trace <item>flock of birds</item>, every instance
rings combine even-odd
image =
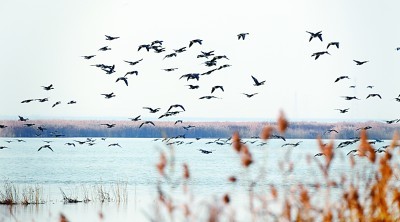
[[[226,61],[230,59],[225,55],[215,55],[215,50],[205,51],[200,51],[196,59],[206,59],[202,64],[211,69],[202,73],[189,73],[181,75],[179,80],[194,81],[198,82],[202,77],[232,66],[231,64],[227,64],[217,65],[222,61]],[[158,119],[174,116],[186,111],[185,107],[181,104],[172,104],[165,112],[161,113],[162,107],[153,107],[143,106],[143,110],[147,110],[151,114],[160,113]],[[143,58],[134,61],[122,60],[130,66],[126,73],[115,78],[115,82],[118,84],[122,83],[129,87],[129,80],[130,76],[138,76],[139,72],[135,67],[145,59]],[[165,54],[163,60],[178,56],[179,54],[184,53],[189,49],[194,50],[195,46],[200,47],[204,44],[202,39],[194,39],[189,41],[188,47],[184,46]],[[139,45],[137,51],[144,50],[148,52],[160,53],[167,52],[162,40],[155,40],[149,43]],[[210,94],[199,97],[200,100],[207,99],[222,99],[215,94],[225,92],[224,85],[215,85],[210,89]],[[163,139],[155,139],[155,141],[160,140],[169,145],[175,145],[190,144],[194,142],[185,142],[177,138],[185,139],[185,134]],[[339,42],[334,41],[328,43],[325,50],[313,53],[311,56],[316,60],[325,55],[331,55],[327,50],[331,48],[337,48],[334,50],[339,50]],[[102,70],[106,75],[111,75],[117,72],[116,64],[107,64],[99,63],[90,65]],[[33,123],[28,122],[29,118],[18,116],[18,120],[24,123],[26,127],[36,127],[38,133],[35,135],[40,136],[43,131],[48,130],[43,126],[37,126]],[[155,122],[148,120],[141,120],[141,114],[128,119],[134,122],[141,122],[138,127],[141,128],[145,126],[156,126]],[[96,139],[88,138],[84,141],[76,140],[65,143],[66,146],[71,146],[75,147],[75,144],[85,144],[92,146],[96,143]],[[231,145],[231,138],[223,139],[220,138],[213,141],[206,142],[206,144]],[[316,39],[323,43],[322,31],[316,32],[306,32],[310,35],[309,42]],[[260,87],[266,84],[266,80],[260,80],[253,75],[250,75],[254,87]],[[26,99],[20,102],[26,104],[35,101],[42,103],[49,102],[49,97],[44,98]],[[244,143],[256,144],[261,147],[266,144],[257,137],[251,137],[252,140],[242,141]],[[184,131],[197,127],[193,125],[184,125],[182,120],[176,120],[174,125],[180,125]],[[356,138],[351,140],[340,143],[337,148],[342,148],[357,142],[360,138]],[[46,144],[38,148],[38,152],[44,149],[54,151],[50,144],[52,141],[44,141]],[[117,96],[114,92],[106,92],[99,95],[107,99],[112,99]],[[298,141],[294,143],[284,143],[281,147],[299,147],[302,141]],[[335,78],[334,83],[342,82],[351,78],[346,75]],[[381,95],[377,93],[371,93],[366,96],[366,99],[375,98],[382,99]],[[249,33],[239,33],[236,38],[243,41],[246,40]],[[117,41],[120,37],[105,35],[105,41]],[[101,123],[100,127],[112,128],[117,125],[114,123]],[[200,88],[199,84],[187,84],[189,90],[196,90]],[[55,90],[55,86],[51,84],[50,85],[40,86],[46,91]],[[97,50],[102,53],[113,49],[109,46],[103,46]],[[82,56],[83,59],[91,61],[97,55],[92,54]],[[362,100],[355,96],[341,96],[346,100]],[[368,61],[353,60],[356,65],[360,66],[370,62]],[[260,93],[256,92],[254,93],[242,93],[245,97],[251,98]],[[162,69],[166,72],[174,72],[180,68],[175,67]],[[350,108],[337,108],[340,113],[344,114],[349,112]],[[328,129],[323,134],[339,133],[337,129]],[[287,141],[282,135],[272,135],[271,139],[280,139]],[[386,120],[387,124],[399,123],[400,119]],[[56,131],[51,133],[55,137],[60,137],[65,136],[60,132]],[[63,103],[60,101],[55,101],[51,106],[53,109]],[[211,154],[213,150],[199,149],[199,151],[205,154]],[[110,143],[108,147],[123,147],[116,143]],[[72,105],[78,102],[74,100],[70,100],[65,104]],[[362,128],[366,130],[371,129],[370,125]],[[394,99],[400,103],[400,95]],[[0,130],[8,126],[0,124]],[[382,147],[376,151],[379,152],[385,149]],[[13,142],[12,140],[6,140],[7,144]],[[9,148],[6,146],[0,146],[1,149]],[[373,89],[374,86],[367,86],[367,88]],[[24,142],[24,140],[17,139],[18,142]],[[319,153],[314,156],[319,156],[324,154]],[[382,142],[377,140],[370,143]],[[350,88],[354,88],[357,86],[351,85]],[[348,154],[356,152],[352,150]],[[101,139],[106,141],[106,138]],[[200,138],[195,139],[200,141]]]

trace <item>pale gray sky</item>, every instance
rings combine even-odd
[[[399,1],[341,1],[329,2],[316,0],[302,1],[183,1],[73,0],[65,1],[43,0],[31,1],[7,0],[2,2],[0,10],[1,33],[0,38],[0,84],[2,89],[0,114],[3,118],[21,115],[30,118],[98,118],[102,117],[125,118],[141,115],[145,118],[156,118],[168,109],[171,104],[183,104],[187,111],[169,120],[190,118],[233,119],[274,119],[282,108],[290,119],[343,119],[388,120],[400,117],[400,103],[394,100],[400,93],[400,51],[396,51],[396,47],[400,47]],[[189,73],[201,73],[211,69],[200,64],[206,60],[195,58],[200,52],[214,50],[216,55],[228,55],[229,61],[219,60],[218,65],[229,64],[233,66],[202,77],[198,81],[178,79],[181,75]],[[159,54],[137,51],[138,46],[158,39],[163,41],[166,52]],[[165,55],[181,47],[188,46],[189,41],[197,38],[203,39],[203,46],[195,45],[177,57],[163,60]],[[340,49],[329,47],[330,55],[324,55],[315,61],[311,56],[314,52],[325,51],[327,44],[332,41],[340,41]],[[226,91],[213,93],[221,100],[198,100],[202,96],[209,95],[213,85],[223,85]],[[131,70],[139,70],[139,76],[129,76],[129,87],[114,80]],[[116,66],[116,73],[110,75],[90,65],[100,63]],[[309,42],[309,34],[305,31],[322,31],[323,43],[316,39]],[[49,97],[49,102],[21,104],[21,100]],[[254,87],[251,75],[267,82],[264,86]],[[161,107],[160,113],[150,114],[142,106]],[[143,58],[142,62],[132,68],[122,60],[134,61]],[[245,41],[237,40],[237,33],[250,32]],[[339,96],[357,96],[361,101],[346,101]],[[99,94],[113,92],[116,96],[108,101]],[[356,66],[352,59],[371,61],[361,66]],[[188,90],[186,84],[199,84],[200,90]],[[383,99],[373,98],[365,99],[369,93],[379,93]],[[351,78],[334,83],[335,78],[346,74]],[[260,93],[249,100],[240,93]],[[55,89],[50,91],[44,91],[41,86],[53,84]],[[119,36],[118,40],[106,41],[104,35]],[[113,49],[104,53],[97,50],[107,45]],[[173,72],[166,72],[160,69],[174,67],[180,68]],[[96,54],[92,60],[85,60],[80,56]],[[347,114],[340,114],[338,109],[351,108]],[[50,108],[57,100],[63,102],[58,106]],[[77,104],[67,105],[68,100],[76,100]],[[373,89],[367,89],[367,85],[374,85]],[[354,90],[348,87],[356,84]]]

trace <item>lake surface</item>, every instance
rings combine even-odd
[[[227,193],[231,195],[232,203],[239,206],[245,203],[249,184],[263,172],[261,179],[257,181],[257,187],[267,190],[272,183],[279,191],[284,192],[294,185],[301,183],[310,188],[317,182],[323,183],[323,177],[316,161],[324,162],[324,157],[313,157],[319,150],[316,140],[303,140],[298,147],[281,146],[287,142],[294,143],[301,140],[269,140],[267,145],[258,146],[262,140],[252,139],[243,139],[248,143],[254,162],[247,170],[241,166],[240,158],[230,145],[205,144],[216,139],[177,139],[173,141],[183,141],[183,145],[174,145],[172,149],[174,154],[175,164],[173,169],[167,168],[168,175],[175,181],[172,185],[161,178],[156,168],[162,150],[170,157],[171,150],[164,142],[151,139],[111,138],[104,140],[95,137],[95,144],[90,146],[86,143],[80,146],[75,140],[84,142],[87,138],[22,138],[25,142],[19,142],[14,138],[0,138],[0,145],[10,148],[0,150],[0,191],[4,192],[3,184],[9,181],[21,191],[27,187],[39,186],[42,192],[41,198],[45,204],[24,206],[16,205],[11,208],[7,206],[0,206],[0,221],[57,221],[61,212],[71,221],[148,221],[153,212],[154,205],[158,197],[157,192],[158,183],[169,194],[179,199],[186,197],[179,184],[183,175],[182,164],[187,162],[190,172],[190,179],[187,183],[191,194],[195,196],[197,201],[208,201]],[[356,169],[351,170],[347,152],[358,147],[358,143],[340,149],[335,149],[336,154],[330,170],[332,178],[339,181],[340,176],[345,175],[349,178],[354,177],[354,172],[369,173],[364,167],[366,162],[360,159]],[[82,200],[86,197],[92,200],[88,203],[64,204],[61,189],[69,197]],[[109,194],[110,200],[103,203],[99,201],[99,188]],[[280,163],[287,167],[289,162],[293,162],[294,168],[290,174],[283,172]],[[51,141],[50,145],[54,152],[46,148],[38,152],[39,147],[46,145],[45,141]],[[126,193],[121,200],[117,201],[117,188]],[[239,179],[237,183],[230,183],[227,178],[233,175]],[[389,144],[390,140],[375,144],[376,148]],[[199,149],[213,151],[209,154],[203,154]],[[75,147],[65,144],[74,141]],[[121,147],[108,145],[118,143]],[[105,217],[100,220],[99,212]],[[336,145],[342,141],[335,141]],[[7,144],[7,140],[13,141]]]

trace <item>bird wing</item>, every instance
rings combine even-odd
[[[125,81],[126,86],[128,86],[128,83],[127,78],[123,78],[124,83]]]
[[[320,40],[321,41],[323,41],[322,36],[322,34],[319,34],[318,37]]]
[[[190,41],[189,46],[189,48],[193,45],[193,41]]]
[[[156,125],[151,121],[149,121],[146,123],[152,124],[154,126]]]
[[[216,86],[212,87],[211,93],[213,93],[215,91],[216,87],[214,87]]]
[[[256,85],[260,84],[259,83],[257,79],[253,76],[251,76]]]

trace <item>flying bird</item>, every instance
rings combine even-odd
[[[190,125],[186,126],[184,126],[183,129],[188,130],[191,128],[194,128],[196,126]]]
[[[337,82],[340,80],[345,79],[351,79],[347,76],[341,76],[339,77],[334,81]]]
[[[315,60],[316,60],[322,55],[326,54],[330,55],[330,53],[326,51],[320,51],[322,52],[317,52],[312,54],[311,57],[314,57],[315,55]]]
[[[381,99],[383,98],[378,94],[370,94],[365,98],[367,99],[371,97],[379,97]]]
[[[357,128],[356,131],[361,130],[367,130],[373,128],[371,126],[367,126],[365,127]]]
[[[247,96],[249,98],[250,98],[254,96],[259,93],[248,94],[246,93],[241,93]]]
[[[175,53],[181,53],[186,51],[186,47],[182,47],[182,48],[175,50],[174,48]]]
[[[211,96],[205,96],[198,98],[201,99],[213,99],[211,98],[221,99],[219,97]]]
[[[72,146],[76,147],[75,146],[75,144],[71,142],[67,142],[69,143],[65,143],[65,145]]]
[[[136,116],[135,118],[128,118],[132,121],[138,121],[142,119],[140,119],[141,115],[138,115],[140,116]]]
[[[40,151],[42,149],[47,148],[51,150],[53,153],[54,151],[49,144],[47,144],[42,146],[37,150]]]
[[[323,42],[322,35],[322,31],[317,32],[315,33],[307,31],[305,31],[311,35],[309,41],[309,42],[314,38],[319,38],[321,42],[322,40]]]
[[[73,100],[72,100],[67,103],[68,104],[76,104],[77,102]]]
[[[138,75],[138,71],[134,70],[136,71],[131,71],[126,73],[124,76],[125,77],[128,75],[136,75],[137,76]]]
[[[26,121],[30,119],[26,118],[25,118],[21,116],[17,116],[19,117],[19,121],[25,122]]]
[[[178,123],[183,123],[183,121],[181,120],[176,120],[174,124],[175,125]]]
[[[139,51],[143,48],[145,48],[148,52],[151,48],[151,45],[147,44],[142,44],[144,45],[140,45],[138,48],[138,52]]]
[[[348,112],[349,108],[345,109],[336,109],[334,110],[338,110],[341,112],[339,113],[344,113]]]
[[[369,85],[366,87],[371,89],[375,86],[370,85]]]
[[[169,54],[165,55],[164,59],[167,58],[176,57],[177,55],[178,54],[174,52],[174,53]]]
[[[362,64],[366,63],[370,61],[364,61],[352,60],[357,63],[355,64],[358,65],[364,65]]]
[[[244,40],[245,40],[246,35],[249,35],[249,33],[241,33],[237,35],[239,41],[241,39]]]
[[[200,75],[201,74],[195,73],[191,73],[183,75],[178,79],[187,78],[187,81],[191,79],[197,79],[195,80],[199,81]]]
[[[173,104],[175,105],[171,105],[167,111],[167,112],[171,110],[173,108],[181,108],[184,112],[185,110],[185,109],[182,105],[178,104]]]
[[[107,41],[108,40],[110,41],[113,40],[120,38],[121,37],[114,37],[107,35],[105,35]]]
[[[121,80],[125,82],[126,86],[128,86],[128,82],[127,77],[121,77],[117,78],[116,82],[120,81]]]
[[[193,39],[195,40],[191,40],[189,44],[189,48],[195,43],[197,43],[201,45],[202,45],[202,41],[204,40],[198,39]]]
[[[211,94],[217,89],[219,88],[220,89],[224,92],[224,90],[223,86],[217,85],[218,86],[213,86],[211,92]]]
[[[344,100],[354,100],[352,99],[360,100],[360,99],[354,96],[341,96],[346,99]]]
[[[48,98],[44,98],[40,99],[35,99],[38,101],[42,103],[43,102],[49,101],[48,100]]]
[[[107,46],[101,48],[97,51],[105,51],[110,50],[112,49]]]
[[[154,126],[156,125],[151,121],[144,121],[146,122],[141,123],[139,127],[140,128],[145,124],[150,124]]]
[[[124,62],[128,63],[129,65],[133,65],[132,66],[137,64],[143,60],[143,59],[143,58],[136,61],[132,62],[133,61],[128,61],[124,60]]]
[[[164,69],[162,70],[169,72],[174,71],[179,68],[166,68],[168,69]]]
[[[52,109],[53,108],[58,105],[61,104],[61,101],[58,101],[52,105]]]
[[[200,149],[198,150],[204,154],[209,154],[213,152],[214,151],[203,150],[205,149]]]
[[[254,82],[254,84],[252,85],[257,86],[264,85],[265,81],[265,80],[260,82],[253,76],[251,76]]]
[[[43,87],[44,90],[48,91],[54,89],[52,84],[48,85],[50,86],[40,86]]]
[[[143,109],[147,109],[151,112],[149,113],[154,113],[158,112],[161,108],[153,108],[155,109],[148,107],[143,107]]]
[[[8,126],[0,124],[0,129],[4,129],[4,128],[8,127]]]
[[[328,134],[333,132],[338,133],[338,131],[334,129],[329,129],[322,134],[325,134],[323,135]]]
[[[299,146],[302,141],[299,141],[295,143],[287,143],[282,145],[281,147],[288,146],[296,147]]]
[[[31,103],[29,102],[36,100],[34,99],[29,99],[21,101],[21,103]]]
[[[115,97],[116,96],[113,92],[109,94],[102,94],[100,95],[104,95],[106,99],[109,99]]]
[[[331,42],[327,45],[327,49],[332,45],[337,47],[335,48],[339,48],[339,42]]]
[[[28,124],[24,124],[25,126],[30,127],[34,126],[36,124],[30,123],[26,123]]]
[[[85,59],[88,60],[96,56],[97,55],[91,55],[87,56],[81,56]]]
[[[117,147],[123,148],[117,143],[111,143],[113,144],[109,144],[108,147],[115,146],[119,146]]]
[[[186,85],[189,86],[189,89],[197,89],[200,87],[197,85]],[[399,98],[399,100],[400,100],[400,99]]]
[[[107,127],[107,128],[111,128],[115,127],[116,124],[111,124],[105,123],[107,124],[101,124],[99,125],[103,125]]]

